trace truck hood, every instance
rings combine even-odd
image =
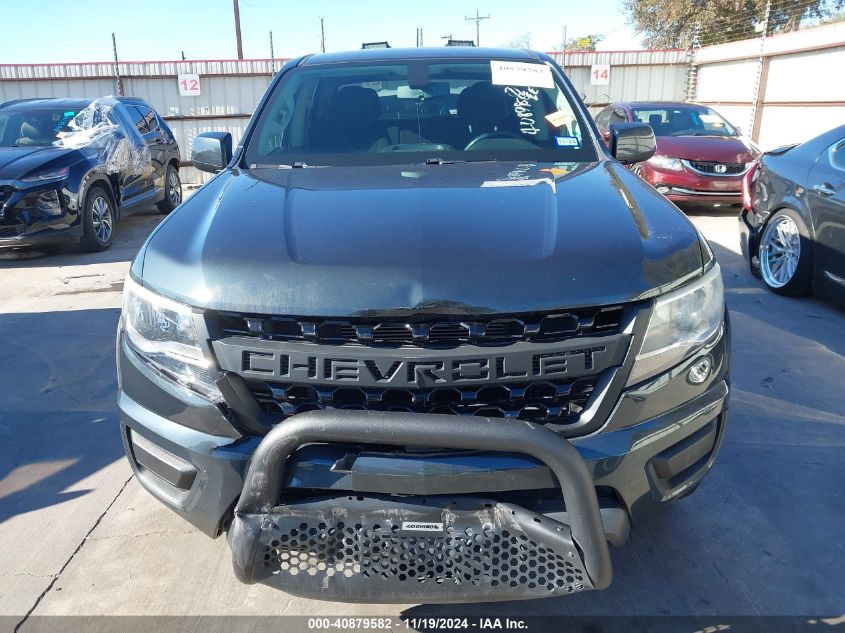
[[[198,307],[252,313],[323,316],[347,316],[395,312],[468,313],[518,312],[623,302],[657,294],[701,273],[703,259],[698,233],[674,206],[618,163],[605,161],[587,164],[525,164],[494,162],[434,165],[231,170],[219,174],[163,222],[150,238],[131,269],[144,285],[164,295]]]
[[[688,160],[728,163],[748,163],[755,159],[755,152],[746,140],[741,137],[695,136],[658,136],[656,140],[656,154]]]
[[[80,155],[78,150],[72,149],[62,149],[51,146],[24,146],[20,147],[0,147],[0,180],[16,180],[31,174],[36,171],[52,168],[60,164],[64,166]]]

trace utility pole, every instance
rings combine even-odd
[[[561,65],[565,74],[566,66],[566,57],[567,35],[567,26],[564,24],[562,34],[563,40],[561,48],[561,52],[562,58]]]
[[[322,17],[320,18],[321,34],[321,52],[325,54],[325,37],[324,22],[324,18]]]
[[[116,40],[115,35],[116,34],[112,33],[113,50],[114,58],[114,71],[116,83],[117,91],[118,95],[124,96],[123,87],[119,71],[118,57],[116,45]]]
[[[269,32],[270,55],[271,61],[271,71],[274,75],[275,73],[274,49],[273,44],[273,33],[271,29]]]
[[[754,90],[754,95],[752,103],[752,111],[749,124],[750,135],[753,142],[759,141],[759,136],[767,86],[770,61],[770,57],[765,54],[765,45],[769,30],[772,4],[772,0],[767,0],[763,22],[760,43],[760,53]]]
[[[234,13],[236,37],[237,51],[237,58],[240,60],[244,59],[243,58],[242,41],[241,32],[239,8],[239,0],[233,0]]]
[[[476,46],[480,46],[480,22],[485,19],[488,19],[492,16],[488,15],[484,16],[480,16],[479,12],[477,9],[475,17],[468,16],[464,18],[468,21],[475,21],[476,25]]]

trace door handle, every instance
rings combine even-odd
[[[830,196],[835,195],[836,191],[832,186],[827,183],[816,184],[813,188],[815,192],[823,196]]]

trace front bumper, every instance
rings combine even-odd
[[[24,228],[17,226],[8,226],[0,225],[0,249],[15,249],[39,246],[78,242],[82,235],[82,226],[75,226],[65,227],[58,229],[49,229],[34,233],[21,232]]]
[[[666,373],[624,391],[598,432],[569,440],[541,426],[520,420],[420,414],[331,411],[296,415],[261,438],[229,432],[224,412],[201,398],[154,377],[121,340],[118,349],[121,384],[119,403],[126,452],[142,485],[209,535],[217,535],[234,515],[230,536],[239,576],[246,581],[264,582],[297,594],[324,599],[366,601],[475,601],[538,597],[607,586],[610,577],[600,548],[625,543],[631,517],[688,494],[710,469],[721,444],[727,413],[730,329],[726,321],[725,335],[700,353],[713,357],[713,377],[695,388],[686,379],[695,357]],[[572,564],[556,570],[553,583],[523,573],[503,549],[509,542],[528,569],[561,559]],[[403,529],[403,524],[435,524],[438,531]],[[481,563],[471,554],[477,546],[486,552]],[[401,447],[427,446],[425,453]]]
[[[260,443],[251,461],[229,534],[236,576],[244,582],[264,581],[299,595],[330,600],[393,602],[454,602],[529,598],[609,586],[612,576],[611,563],[592,477],[576,449],[559,435],[536,424],[503,419],[424,414],[341,411],[309,411],[275,427]],[[376,496],[301,502],[286,502],[283,487],[285,463],[299,446],[314,442],[351,442],[363,440],[370,444],[499,451],[512,449],[544,462],[558,478],[569,513],[569,525],[505,504],[475,499],[446,500],[396,499]],[[536,575],[541,558],[548,571],[528,583],[529,569]],[[409,575],[398,567],[410,564],[416,571]]]
[[[76,196],[65,187],[58,188],[58,194],[63,201],[63,213],[55,216],[42,214],[32,209],[21,208],[20,205],[26,197],[44,191],[57,189],[55,182],[32,186],[24,189],[11,189],[12,181],[0,181],[0,192],[5,188],[7,195],[0,197],[0,249],[11,249],[78,241],[82,237],[83,229],[79,214],[76,211]]]
[[[752,211],[743,208],[738,217],[738,223],[741,253],[753,270],[758,269],[759,265],[758,254],[760,235],[761,218]]]
[[[707,176],[693,173],[688,170],[680,171],[674,171],[655,168],[647,163],[641,163],[638,167],[638,172],[642,178],[673,202],[684,202],[726,204],[741,204],[742,198],[741,185],[742,175],[730,176]]]
[[[674,202],[696,203],[703,204],[722,204],[739,205],[742,201],[742,196],[741,192],[708,192],[688,189],[671,186],[665,196],[670,200]]]
[[[231,532],[236,569],[243,580],[264,582],[290,593],[312,598],[360,602],[453,602],[537,598],[599,588],[587,570],[587,557],[578,549],[569,526],[516,506],[489,499],[397,497],[326,498],[277,507],[268,514],[236,518],[236,525],[245,524],[244,530]],[[598,566],[592,558],[589,565],[609,581],[609,561]],[[245,552],[249,558],[242,569],[237,557]]]

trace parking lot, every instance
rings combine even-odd
[[[293,598],[258,585],[246,586],[235,581],[226,539],[209,540],[142,490],[124,458],[117,425],[114,337],[120,307],[122,280],[138,247],[162,217],[153,208],[120,224],[113,249],[100,254],[85,254],[69,248],[47,256],[3,255],[0,261],[0,383],[0,614],[13,624],[41,615],[398,614],[491,613],[491,606],[335,605]],[[731,416],[724,446],[715,467],[695,495],[633,526],[630,543],[612,552],[616,578],[609,590],[529,603],[504,603],[492,609],[498,615],[534,613],[573,615],[842,615],[845,580],[845,550],[842,533],[845,430],[845,312],[815,299],[786,299],[767,291],[750,274],[739,253],[736,217],[728,212],[692,216],[712,244],[723,269],[734,329]]]

